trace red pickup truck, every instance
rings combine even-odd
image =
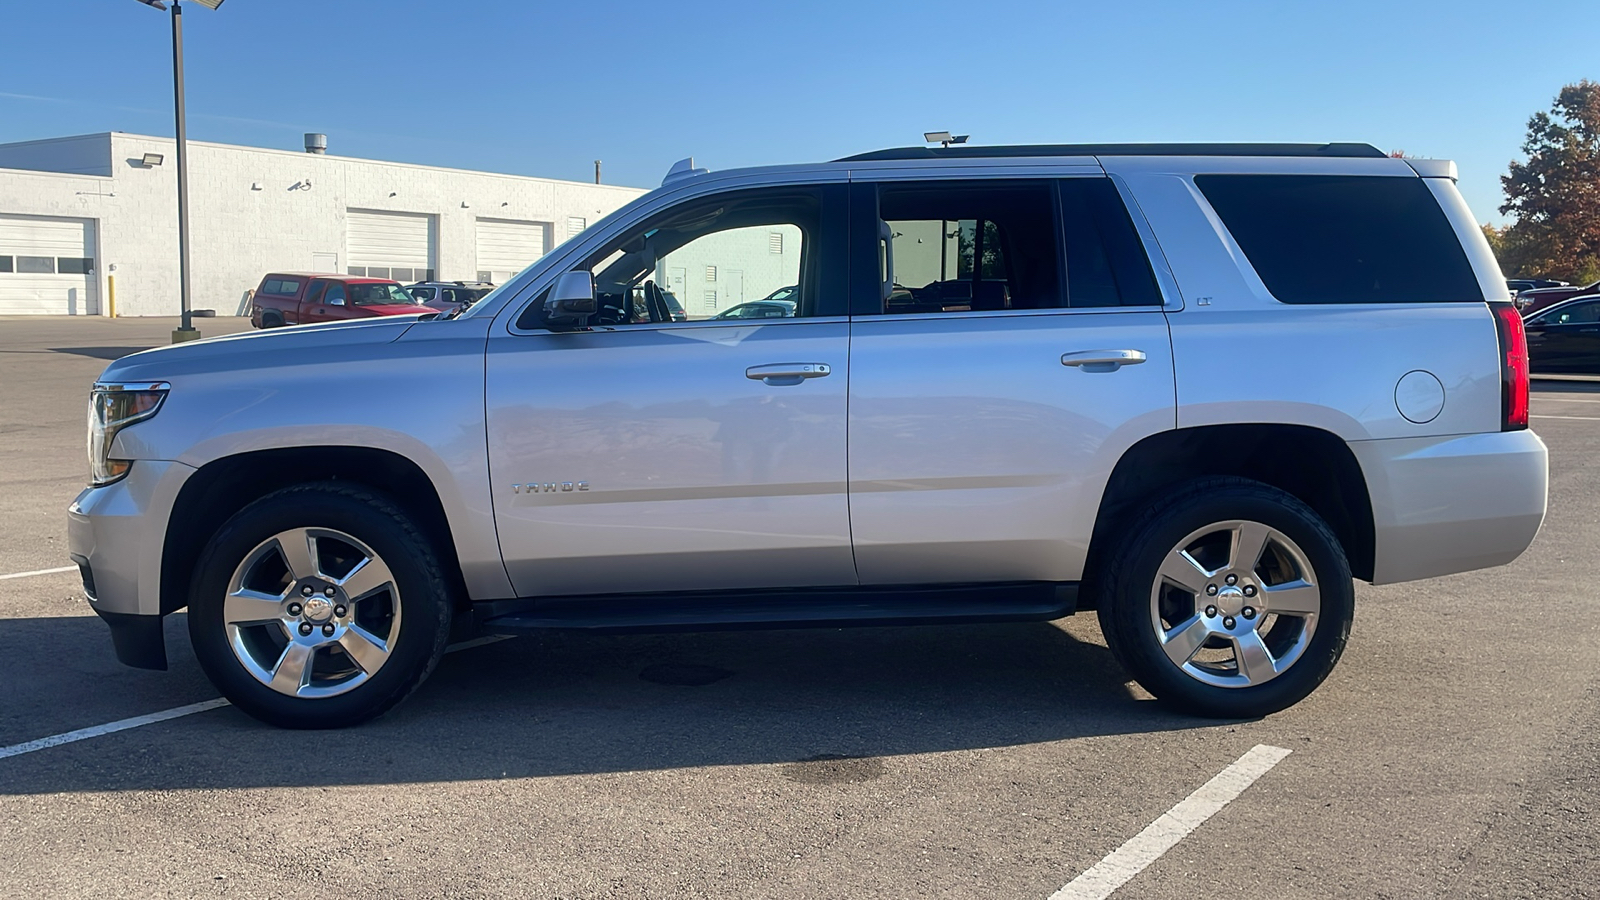
[[[436,311],[420,302],[396,281],[331,274],[299,273],[273,273],[265,276],[252,298],[251,321],[256,328],[267,328],[369,317],[424,313]]]

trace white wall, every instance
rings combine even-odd
[[[438,278],[474,280],[477,272],[475,220],[480,216],[552,223],[583,215],[591,223],[643,193],[641,189],[475,172],[190,141],[189,158],[192,305],[227,315],[240,313],[245,292],[256,287],[264,274],[276,270],[304,271],[313,269],[313,254],[337,253],[341,272],[347,267],[345,216],[350,208],[424,213],[438,217]],[[107,149],[91,151],[85,138],[61,139],[59,155],[33,141],[25,153],[13,145],[0,145],[0,160],[82,160],[98,154],[110,159],[111,176],[94,178],[0,170],[0,212],[96,218],[101,250],[97,262],[103,297],[106,274],[115,276],[117,315],[176,315],[179,309],[179,270],[177,257],[175,141],[166,138],[114,133],[94,136]],[[136,163],[147,151],[164,154],[164,165],[147,169]]]

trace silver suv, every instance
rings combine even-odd
[[[888,150],[822,164],[709,173],[680,163],[662,186],[573,238],[457,317],[350,322],[217,339],[140,353],[112,363],[92,392],[89,443],[93,482],[70,506],[71,552],[124,663],[164,668],[161,618],[183,608],[199,663],[231,702],[265,721],[289,727],[349,726],[390,709],[423,681],[454,634],[1047,620],[1094,608],[1116,659],[1158,698],[1203,716],[1259,716],[1299,702],[1331,672],[1351,632],[1355,579],[1387,584],[1506,564],[1531,543],[1546,511],[1546,448],[1528,427],[1527,344],[1501,274],[1444,161],[1396,160],[1365,144],[1051,146]],[[718,319],[721,310],[793,285],[793,316]]]

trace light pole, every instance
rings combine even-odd
[[[182,41],[181,0],[171,0],[176,133],[178,212],[178,239],[179,243],[181,320],[179,328],[172,333],[172,343],[194,340],[202,336],[191,324],[191,281],[189,257],[186,128]],[[138,0],[158,10],[165,11],[167,7],[163,0]],[[192,0],[215,11],[224,0]]]

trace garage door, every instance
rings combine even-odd
[[[434,216],[350,209],[347,213],[347,244],[348,274],[393,279],[403,283],[432,280],[437,266],[437,240]]]
[[[33,314],[98,314],[94,220],[21,216],[0,216],[0,314],[28,315]]]
[[[546,252],[549,223],[479,218],[476,225],[477,279],[502,284]]]

